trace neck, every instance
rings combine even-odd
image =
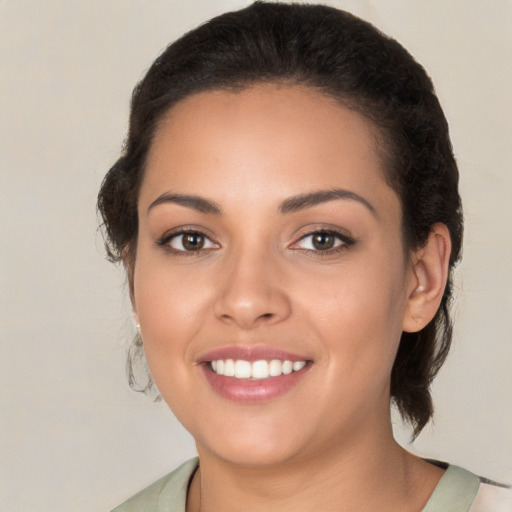
[[[385,435],[375,436],[375,430],[368,436],[360,435],[357,440],[341,440],[322,452],[317,452],[314,457],[296,457],[275,467],[254,467],[235,465],[218,458],[199,448],[200,466],[190,486],[186,512],[210,512],[216,510],[227,512],[259,512],[271,510],[282,512],[294,511],[313,512],[320,510],[353,511],[378,510],[382,511],[421,510],[442,475],[442,470],[424,462],[407,452],[396,443],[389,428]]]

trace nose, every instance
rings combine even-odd
[[[253,252],[249,255],[247,250],[244,255],[239,254],[225,262],[225,268],[221,273],[222,284],[219,290],[219,294],[214,305],[214,312],[217,318],[224,322],[234,324],[245,330],[251,330],[262,324],[274,324],[285,320],[291,313],[291,303],[285,291],[282,276],[271,257]]]

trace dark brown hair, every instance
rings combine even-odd
[[[445,360],[451,343],[452,331],[449,309],[452,287],[452,270],[460,255],[462,236],[462,214],[458,186],[458,171],[452,152],[447,123],[429,78],[424,70],[400,44],[380,32],[370,24],[346,12],[326,6],[257,2],[246,8],[219,16],[188,33],[172,44],[158,57],[133,93],[128,135],[122,155],[106,175],[98,197],[98,208],[103,218],[108,256],[115,261],[134,258],[138,229],[137,202],[147,154],[157,126],[166,112],[182,99],[194,93],[212,89],[239,90],[261,82],[299,84],[310,87],[334,98],[344,105],[361,113],[377,126],[384,155],[386,180],[400,197],[403,214],[403,236],[405,250],[421,247],[426,241],[432,226],[440,222],[448,227],[452,243],[450,274],[441,305],[434,319],[418,333],[403,333],[391,378],[391,395],[402,416],[411,423],[416,437],[434,413],[429,386]]]

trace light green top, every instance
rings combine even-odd
[[[160,479],[125,502],[111,512],[185,512],[187,490],[190,479],[198,465],[198,459],[194,458],[184,463],[174,471]],[[436,487],[428,502],[422,512],[468,512],[479,490],[480,480],[477,476],[459,467],[450,465]],[[501,512],[501,510],[490,510],[487,512]]]
[[[480,484],[480,479],[475,475],[464,469],[457,466],[450,465],[437,485],[434,491],[422,512],[468,512],[478,492]]]

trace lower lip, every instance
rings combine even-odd
[[[284,394],[296,386],[305,375],[312,364],[308,364],[299,371],[295,371],[289,374],[265,379],[253,380],[238,379],[233,377],[227,377],[216,374],[209,366],[209,362],[201,365],[204,374],[207,380],[215,392],[221,396],[230,400],[238,402],[258,403],[274,399]]]

